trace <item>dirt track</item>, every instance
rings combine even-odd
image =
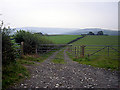
[[[30,71],[31,75],[29,79],[26,79],[18,84],[19,85],[15,85],[14,88],[48,88],[118,88],[118,75],[116,71],[112,72],[109,70],[108,70],[97,68],[90,66],[86,65],[82,65],[78,63],[71,60],[67,55],[65,49],[64,53],[64,57],[66,64],[55,64],[50,61],[56,56],[56,55],[59,51],[56,52],[50,57],[42,63],[37,63],[40,65],[34,65],[26,66]]]

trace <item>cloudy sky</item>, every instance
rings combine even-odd
[[[16,27],[14,28],[21,27],[46,27],[65,28],[98,28],[113,29],[117,30],[118,26],[118,2],[119,0],[77,0],[0,0],[0,20],[2,20],[4,21],[6,26],[10,25],[12,27]]]

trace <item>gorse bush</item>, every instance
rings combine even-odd
[[[37,45],[38,46],[41,44],[49,44],[53,43],[53,42],[49,40],[44,36],[37,34],[33,34],[30,32],[22,30],[18,31],[17,32],[14,36],[15,39],[17,43],[25,42],[24,43],[24,54],[30,54],[35,53],[35,49]],[[44,48],[45,49],[43,50],[48,50],[46,48],[48,47]],[[43,48],[41,47],[40,47],[41,51]]]

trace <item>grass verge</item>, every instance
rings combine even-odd
[[[35,64],[35,62],[42,62],[46,59],[54,53],[52,52],[56,52],[55,51],[51,51],[46,53],[35,55],[36,54],[32,55],[27,55],[21,56],[23,57],[19,60],[18,61],[22,64]]]
[[[20,81],[22,79],[29,77],[29,73],[25,67],[22,65],[28,65],[35,64],[35,60],[37,62],[42,62],[52,54],[53,54],[54,51],[53,51],[40,55],[25,55],[21,58],[17,59],[15,63],[11,63],[10,65],[4,66],[2,68],[2,75],[3,73],[2,78],[2,89],[4,90],[8,88],[9,88],[15,84],[13,83],[16,83]]]
[[[79,62],[81,64],[90,65],[96,67],[104,68],[114,70],[119,70],[118,64],[119,65],[118,59],[113,59],[115,58],[108,56],[110,57],[105,56],[101,57],[103,56],[91,56],[88,58],[89,57],[80,58],[76,58],[69,52],[67,52],[68,56],[74,61]]]
[[[29,73],[28,73],[27,69],[18,62],[14,63],[11,63],[11,64],[7,66],[3,66],[2,71],[2,88],[3,90],[9,87],[15,83],[26,77],[26,78],[29,77]]]

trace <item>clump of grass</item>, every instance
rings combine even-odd
[[[38,55],[37,56],[35,55],[24,55],[21,60],[21,63],[22,61],[25,65],[25,63],[28,64],[26,63],[31,64],[33,64],[32,61],[41,62],[45,61],[42,59],[43,58]]]
[[[65,60],[60,58],[56,58],[51,61],[55,63],[64,64],[65,62],[63,61]]]
[[[73,61],[76,61],[80,63],[82,61],[89,61],[91,60],[87,57],[83,57],[85,58],[73,58]]]
[[[46,59],[54,53],[52,52],[56,52],[55,51],[51,51],[46,53],[35,55],[36,54],[32,55],[26,55],[22,56],[22,60],[26,60],[25,61],[21,61],[27,63],[32,63],[30,61],[42,62]]]
[[[34,62],[25,60],[26,59],[18,59],[20,60],[16,60],[21,64],[36,64]]]
[[[2,75],[3,73],[2,78],[2,87],[3,89],[7,89],[9,86],[14,84],[14,83],[19,81],[24,78],[29,76],[27,69],[18,62],[14,63],[12,63],[9,65],[2,68]]]
[[[55,51],[51,51],[46,53],[40,54],[39,53],[39,58],[43,60],[47,59],[48,57],[52,55]]]
[[[63,53],[64,49],[60,51],[59,52],[52,61],[53,63],[64,64],[65,64],[64,57],[63,58]]]

